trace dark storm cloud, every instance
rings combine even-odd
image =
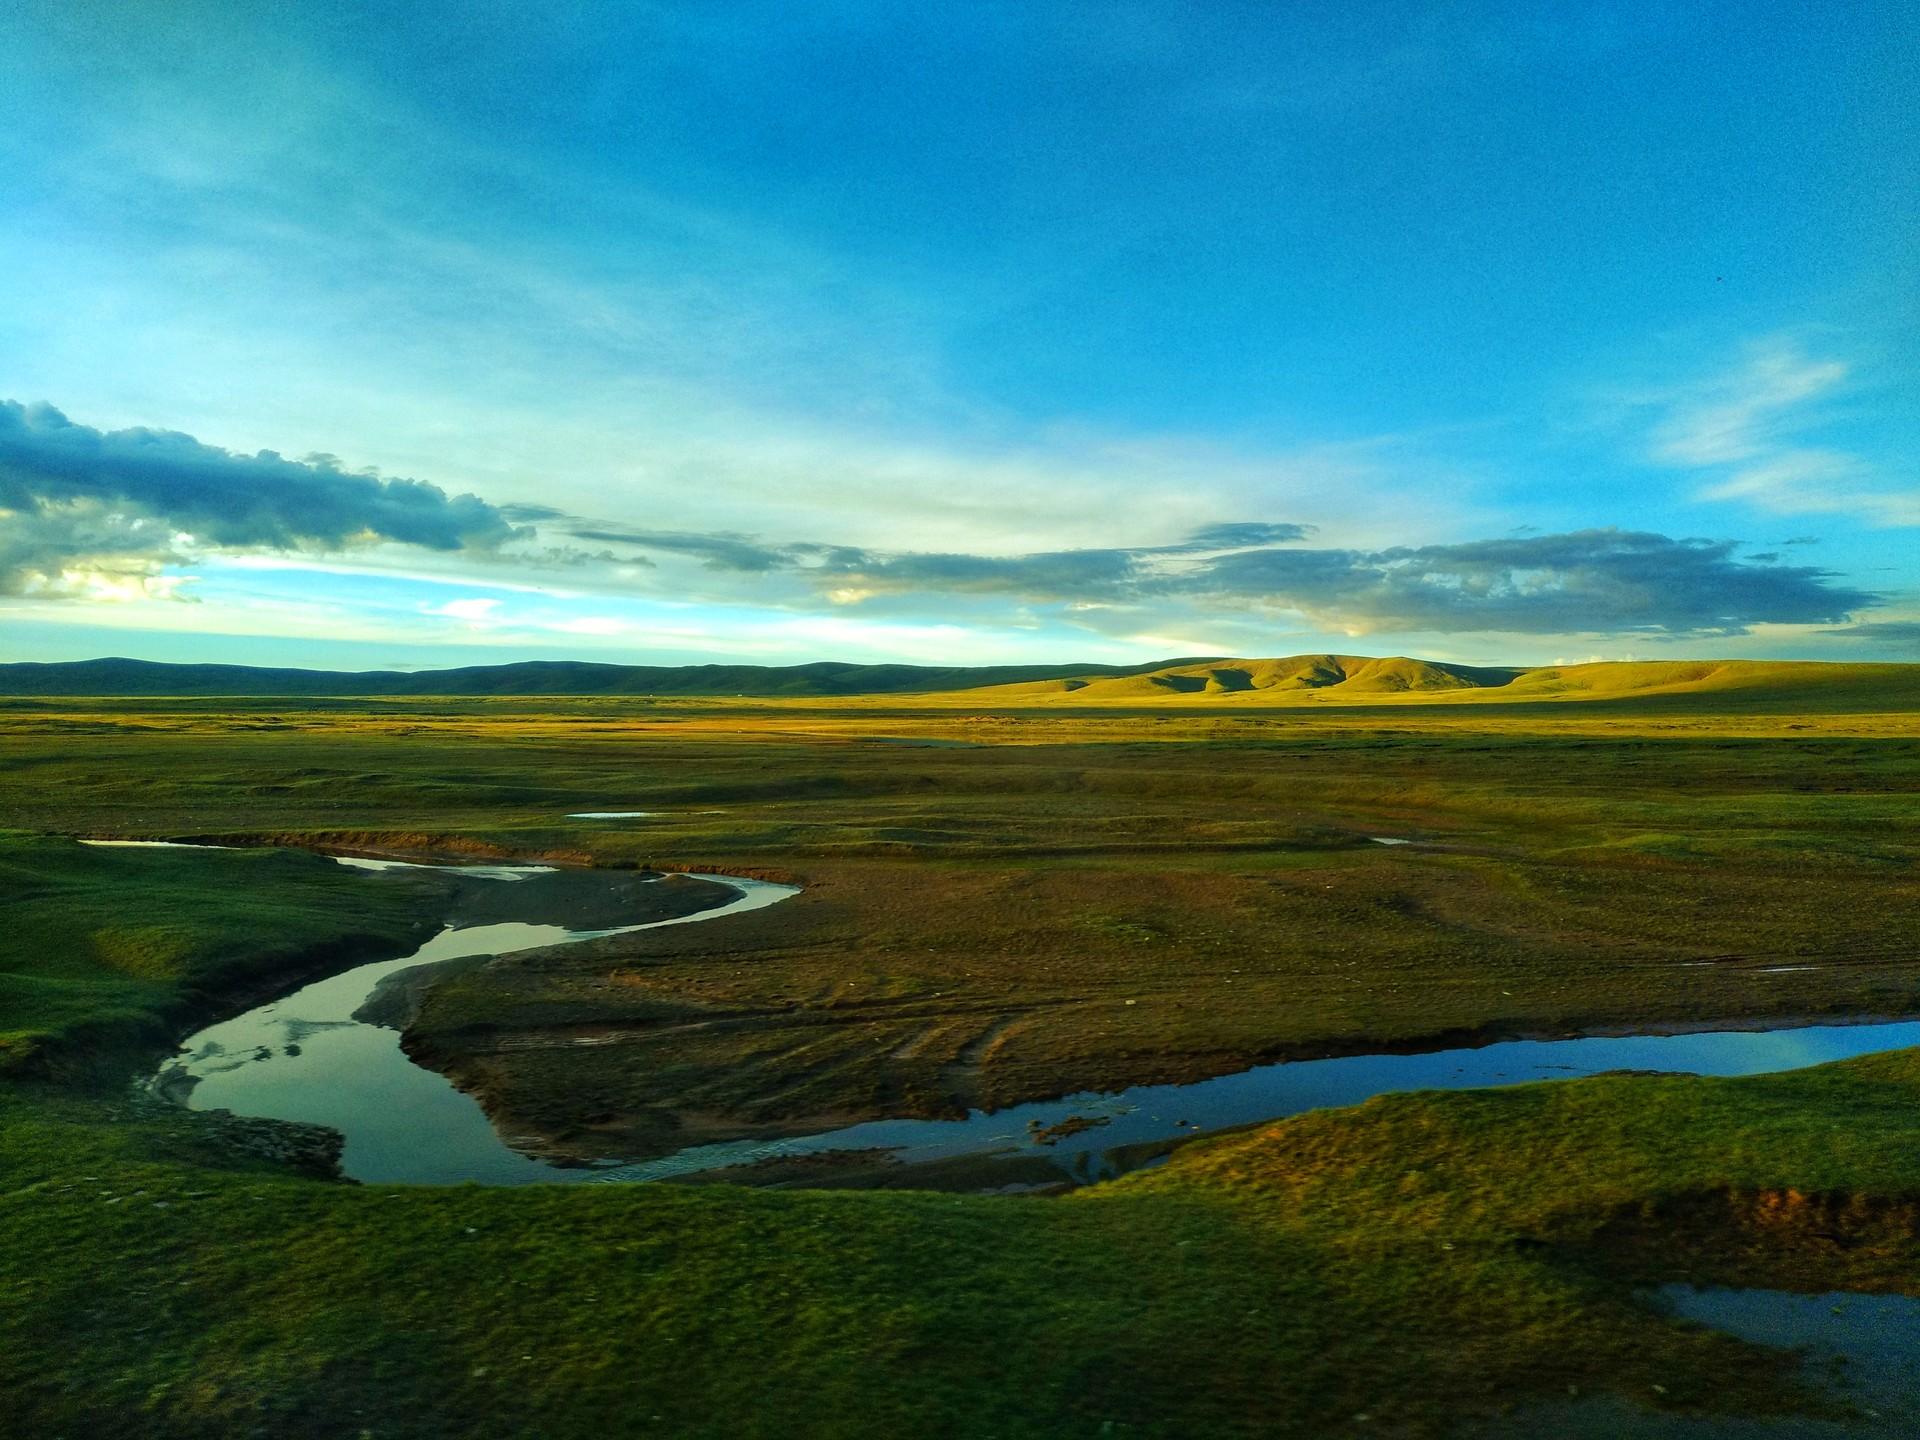
[[[577,526],[568,531],[574,538],[691,557],[710,570],[754,573],[794,570],[818,582],[885,593],[932,592],[1005,595],[1027,600],[1068,602],[1129,599],[1161,587],[1155,572],[1164,558],[1201,556],[1304,538],[1312,528],[1292,523],[1248,522],[1204,526],[1179,543],[1152,547],[1093,548],[992,556],[961,552],[877,551],[861,547],[808,542],[765,544],[756,537],[729,532],[702,533]]]
[[[692,558],[709,570],[755,575],[787,570],[819,582],[896,593],[919,591],[1008,595],[1041,600],[1073,600],[1113,594],[1139,581],[1142,558],[1161,552],[1151,550],[1091,549],[998,556],[942,552],[879,552],[860,547],[806,542],[772,545],[732,532],[698,533],[579,527],[567,531],[573,538]]]
[[[1222,523],[1200,528],[1179,543],[1152,547],[1092,548],[995,557],[962,552],[888,552],[816,542],[765,544],[756,537],[730,532],[689,532],[599,527],[576,521],[567,533],[578,539],[691,557],[710,570],[758,574],[786,570],[802,572],[814,579],[893,593],[921,590],[977,594],[1004,594],[1026,599],[1071,601],[1125,598],[1154,587],[1156,566],[1162,557],[1200,556],[1298,540],[1311,533],[1311,526],[1273,522]]]
[[[270,451],[239,455],[178,432],[138,428],[106,432],[73,422],[51,405],[0,401],[0,511],[6,511],[0,545],[0,593],[78,566],[155,567],[185,545],[228,549],[331,550],[378,540],[444,551],[489,549],[519,533],[503,511],[472,495],[449,495],[435,485],[407,478],[384,479],[348,471],[331,455],[292,460]]]

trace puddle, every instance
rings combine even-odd
[[[1920,1431],[1920,1298],[1836,1292],[1811,1294],[1761,1289],[1697,1288],[1672,1284],[1657,1292],[1658,1303],[1676,1315],[1756,1343],[1803,1352],[1803,1379],[1847,1402],[1857,1413],[1846,1421],[1800,1417],[1694,1416],[1639,1408],[1619,1396],[1602,1395],[1572,1404],[1536,1407],[1478,1432],[1486,1440],[1533,1440],[1549,1434],[1559,1440],[1909,1440]]]
[[[454,870],[464,876],[480,879],[511,881],[522,880],[535,875],[557,873],[559,867],[540,865],[448,865],[351,856],[333,856],[337,863],[352,868],[370,871],[419,870]],[[467,953],[498,953],[494,952],[462,952]]]
[[[1661,1289],[1660,1298],[1680,1316],[1757,1343],[1805,1352],[1806,1376],[1843,1397],[1860,1412],[1860,1423],[1843,1425],[1826,1422],[1778,1422],[1801,1427],[1777,1433],[1910,1437],[1920,1432],[1920,1297],[1833,1292],[1809,1294],[1763,1289],[1699,1288],[1674,1284]]]

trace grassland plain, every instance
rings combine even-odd
[[[659,1148],[705,1134],[807,1127],[825,1114],[934,1113],[1100,1084],[1214,1073],[1261,1058],[1447,1035],[1920,1009],[1914,934],[1920,746],[1906,711],[1661,703],[1354,709],[1325,714],[1033,713],[554,700],[16,704],[0,713],[0,826],[69,833],[258,837],[429,853],[504,853],[792,875],[809,889],[774,912],[500,962],[434,988],[408,1043],[553,1139]],[[1446,1433],[1489,1411],[1600,1385],[1667,1406],[1807,1406],[1783,1357],[1649,1317],[1630,1287],[1677,1277],[1914,1290],[1915,1059],[1904,1055],[1737,1083],[1621,1077],[1489,1094],[1404,1096],[1185,1148],[1164,1168],[1060,1200],[646,1187],[550,1192],[400,1190],[318,1183],[213,1144],[204,1118],[145,1108],[95,1084],[15,1081],[6,1091],[4,1221],[9,1268],[0,1377],[36,1433],[575,1433],[612,1426],[674,1434],[1081,1434]],[[255,925],[286,877],[201,888],[205,933]],[[624,1045],[530,1045],[525,1064],[502,1060],[501,1036],[559,1040],[586,1027],[631,1033]],[[125,914],[62,898],[74,921],[24,933],[80,936]],[[157,1017],[139,1035],[177,1025],[175,999],[157,992],[113,999]],[[82,952],[9,944],[16,978]],[[632,823],[568,820],[586,810],[656,811]]]
[[[1593,703],[1291,712],[991,714],[561,700],[249,709],[145,703],[0,715],[9,763],[0,776],[0,824],[57,829],[551,855],[607,864],[729,869],[805,881],[805,894],[765,915],[507,959],[436,987],[408,1032],[409,1050],[475,1089],[517,1134],[542,1133],[560,1154],[646,1154],[706,1138],[803,1130],[876,1113],[937,1115],[1096,1087],[1203,1077],[1266,1059],[1496,1035],[1907,1011],[1916,1006],[1920,758],[1913,713],[1745,712],[1689,695],[1619,708]],[[629,821],[570,820],[572,811],[648,811]]]

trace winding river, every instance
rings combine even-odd
[[[354,1018],[382,980],[419,965],[576,942],[662,926],[700,922],[771,905],[798,892],[796,887],[733,877],[693,875],[732,888],[738,896],[727,904],[681,917],[607,929],[575,930],[554,924],[498,923],[444,929],[407,956],[363,964],[194,1033],[154,1079],[155,1087],[190,1107],[330,1126],[346,1137],[341,1162],[343,1173],[362,1182],[515,1184],[569,1182],[589,1177],[592,1170],[561,1167],[521,1154],[498,1135],[478,1103],[437,1072],[412,1063],[401,1048],[399,1031]],[[542,866],[461,866],[464,875],[507,883],[552,870]],[[336,857],[340,864],[371,870],[409,868],[405,862]]]
[[[796,888],[720,875],[699,875],[739,892],[730,903],[686,916],[611,929],[577,930],[550,924],[500,923],[445,929],[411,954],[358,966],[191,1035],[155,1079],[156,1088],[190,1106],[332,1126],[345,1136],[342,1169],[365,1182],[514,1184],[649,1181],[822,1152],[875,1150],[907,1164],[972,1156],[1045,1156],[1068,1179],[1085,1184],[1155,1158],[1114,1152],[1407,1090],[1468,1088],[1570,1078],[1621,1069],[1726,1076],[1792,1069],[1920,1043],[1920,1020],[1511,1041],[1411,1054],[1385,1053],[1270,1064],[1195,1083],[1139,1086],[1113,1093],[1086,1092],[956,1119],[882,1119],[813,1135],[699,1146],[644,1162],[564,1168],[520,1153],[495,1130],[477,1103],[438,1073],[413,1064],[400,1048],[398,1031],[354,1018],[381,980],[418,965],[579,941],[662,926],[705,922],[779,903]],[[548,866],[459,866],[463,874],[509,885]],[[340,858],[343,864],[381,870],[403,862]]]

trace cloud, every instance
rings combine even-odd
[[[698,559],[705,568],[800,583],[836,607],[871,606],[884,599],[893,610],[915,601],[949,608],[962,598],[1057,606],[1073,623],[1137,627],[1155,616],[1191,616],[1197,610],[1281,614],[1352,634],[1376,632],[1735,635],[1761,624],[1835,624],[1878,602],[1878,596],[1837,582],[1830,570],[1781,564],[1777,552],[1742,557],[1739,543],[1608,528],[1386,549],[1319,548],[1290,543],[1308,536],[1311,528],[1283,521],[1206,524],[1177,544],[1069,549],[1010,554],[894,551],[806,542],[772,543],[733,533],[573,531],[584,537],[625,542]],[[1124,613],[1106,622],[1085,618],[1099,609]]]
[[[78,577],[100,575],[153,594],[165,565],[210,550],[338,551],[381,541],[442,552],[487,551],[526,533],[504,511],[470,494],[452,496],[426,481],[351,473],[329,454],[291,460],[271,451],[240,455],[177,432],[137,428],[106,432],[74,422],[49,404],[0,404],[0,593],[88,594]]]
[[[1813,358],[1789,341],[1777,339],[1755,346],[1741,366],[1664,399],[1667,413],[1652,431],[1650,454],[1659,463],[1689,469],[1720,472],[1700,493],[1710,500],[1743,500],[1780,514],[1851,514],[1888,528],[1920,525],[1920,490],[1889,488],[1865,458],[1840,448],[1803,443],[1803,437],[1828,421],[1818,403],[1837,397],[1851,377],[1850,366],[1838,360]]]
[[[1892,650],[1920,655],[1920,620],[1895,620],[1889,621],[1866,622],[1825,630],[1824,635],[1863,641]]]
[[[481,624],[489,622],[503,602],[496,598],[469,597],[454,600],[426,608],[424,613]]]
[[[1600,529],[1579,532],[1383,550],[1256,550],[1216,558],[1186,582],[1187,590],[1291,610],[1349,632],[1392,631],[1605,634],[1737,634],[1761,623],[1828,623],[1848,618],[1878,597],[1833,583],[1831,573],[1817,568],[1758,564],[1736,558],[1736,542],[1672,538],[1653,533]]]
[[[1654,456],[1670,463],[1698,467],[1739,463],[1773,453],[1805,423],[1802,408],[1848,379],[1848,367],[1839,361],[1811,359],[1783,341],[1759,346],[1743,366],[1703,384],[1676,406],[1654,434]]]
[[[696,558],[706,570],[752,574],[788,571],[823,585],[838,604],[878,595],[929,592],[1012,596],[1028,600],[1084,602],[1124,598],[1153,591],[1185,559],[1298,540],[1312,533],[1312,526],[1283,522],[1232,522],[1201,526],[1178,543],[1153,546],[1068,549],[1005,555],[953,552],[886,551],[867,547],[803,541],[772,544],[735,532],[646,531],[576,525],[567,532],[574,538]]]
[[[863,555],[854,563],[821,565],[817,572],[835,577],[843,591],[850,586],[857,592],[878,593],[932,592],[998,595],[1041,601],[1081,601],[1130,597],[1149,584],[1148,558],[1158,552],[1151,550],[1079,549],[1008,556],[988,556],[960,553],[906,553],[894,555]]]
[[[794,557],[794,547],[771,548],[762,546],[749,537],[730,532],[705,533],[604,528],[575,528],[568,531],[573,537],[604,544],[617,544],[698,558],[708,569],[752,573],[765,572],[791,563]]]
[[[1305,539],[1316,527],[1301,524],[1287,523],[1232,522],[1208,525],[1195,529],[1183,545],[1163,548],[1170,552],[1189,550],[1193,551],[1222,550],[1288,543]]]
[[[332,456],[238,455],[172,431],[95,431],[50,408],[0,405],[0,594],[129,599],[169,594],[181,578],[167,569],[197,555],[338,552],[383,542],[537,575],[568,567],[611,588],[674,592],[676,601],[773,605],[789,612],[861,610],[862,623],[880,615],[938,612],[946,622],[1030,625],[1039,617],[1102,633],[1154,633],[1206,623],[1303,624],[1356,635],[1377,632],[1736,636],[1759,624],[1840,625],[1880,600],[1815,567],[1780,564],[1778,551],[1744,556],[1738,543],[1611,529],[1384,548],[1313,546],[1314,527],[1291,521],[1247,520],[1203,523],[1173,542],[985,553],[970,549],[922,551],[748,534],[599,524],[543,505],[504,508],[422,482],[349,472]],[[1771,399],[1703,425],[1688,454],[1753,456]],[[493,600],[456,597],[432,613],[483,630],[503,623]],[[1778,400],[1815,391],[1824,378],[1786,376],[1771,391]],[[562,546],[536,546],[527,519],[559,533]]]
[[[1786,450],[1745,467],[1722,482],[1709,487],[1702,493],[1711,500],[1746,499],[1781,514],[1841,513],[1858,515],[1877,525],[1892,527],[1920,526],[1920,490],[1896,491],[1868,489],[1869,471],[1857,457],[1840,452],[1800,449]]]

